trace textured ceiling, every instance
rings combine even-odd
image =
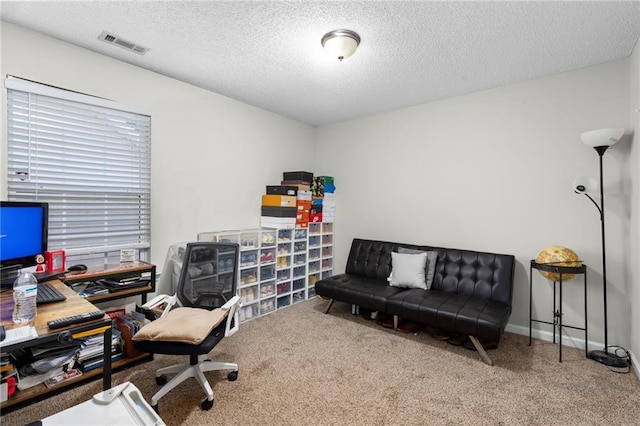
[[[346,120],[526,80],[627,57],[640,37],[640,2],[521,2],[414,2],[238,1],[132,1],[128,2],[96,1],[59,2],[3,1],[0,10],[1,19],[265,109],[314,125]],[[322,50],[320,40],[327,31],[342,28],[355,30],[363,41],[354,56],[341,62],[328,57]],[[141,56],[96,39],[103,30],[150,49],[146,55]]]

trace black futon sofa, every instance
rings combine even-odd
[[[432,326],[446,332],[469,336],[475,347],[487,363],[494,364],[479,341],[498,342],[506,326],[512,310],[512,296],[515,260],[513,255],[498,254],[428,246],[421,246],[363,239],[353,239],[345,272],[316,282],[315,287],[317,295],[332,300],[324,313],[327,313],[336,300],[393,316],[397,328],[398,318]],[[435,271],[430,290],[390,286],[387,279],[392,270],[392,253],[401,248],[437,252]]]

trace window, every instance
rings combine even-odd
[[[49,203],[49,249],[64,249],[70,262],[81,263],[119,262],[119,249],[132,248],[139,250],[140,260],[149,260],[150,240],[150,113],[143,109],[15,78],[9,76],[5,81],[7,89],[7,145],[8,199],[12,201],[41,201]]]

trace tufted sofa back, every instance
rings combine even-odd
[[[436,251],[438,255],[434,279],[431,289],[471,296],[484,297],[500,302],[511,305],[515,261],[514,256],[508,255],[426,246],[419,246],[407,244],[360,239],[354,239],[350,251],[345,272],[379,280],[386,280],[392,269],[391,252],[397,252],[399,246],[428,251]]]

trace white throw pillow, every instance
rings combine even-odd
[[[434,278],[437,259],[437,251],[426,251],[427,255],[426,269],[425,274],[425,278],[427,289],[430,289]],[[424,250],[420,250],[403,247],[398,247],[398,253],[408,253],[413,254],[425,252]]]
[[[427,259],[427,253],[423,252],[418,254],[404,254],[392,252],[392,272],[388,279],[391,286],[413,288],[427,289],[425,278],[425,267]]]

